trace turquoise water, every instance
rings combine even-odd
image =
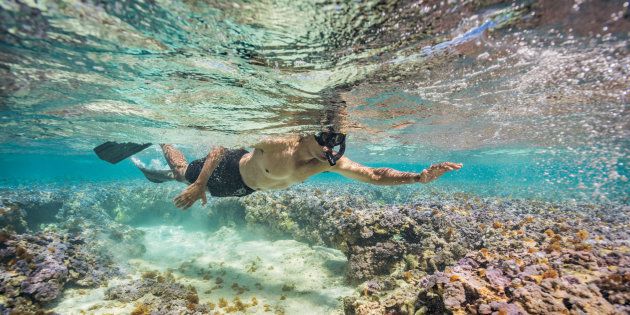
[[[588,246],[564,239],[563,249],[595,248],[611,274],[587,274],[586,279],[626,279],[630,267],[607,256],[610,250],[627,259],[630,238],[622,228],[628,219],[630,187],[630,119],[628,102],[630,82],[630,11],[628,1],[533,0],[529,1],[293,1],[279,0],[245,1],[149,0],[138,1],[0,0],[0,240],[12,239],[15,254],[23,250],[33,255],[0,256],[0,315],[20,307],[24,314],[44,308],[62,314],[149,313],[142,305],[160,313],[207,313],[225,297],[229,306],[217,306],[225,312],[245,302],[250,313],[361,313],[362,302],[349,307],[343,297],[365,298],[387,276],[392,287],[366,304],[393,312],[423,311],[447,313],[465,309],[433,307],[445,301],[387,302],[385,292],[397,298],[410,296],[401,281],[423,276],[456,270],[459,259],[485,248],[510,251],[502,260],[526,254],[517,250],[534,238],[538,248],[560,247],[558,239],[544,243],[556,233],[588,239]],[[346,157],[365,165],[417,172],[442,161],[464,163],[464,167],[426,185],[379,187],[358,183],[331,173],[319,174],[285,191],[256,193],[243,199],[211,199],[207,208],[196,204],[188,213],[176,209],[171,201],[186,186],[149,183],[129,159],[114,166],[98,159],[91,149],[106,141],[175,144],[191,161],[205,156],[213,146],[249,148],[262,138],[314,133],[330,125],[348,134]],[[34,258],[59,253],[39,246],[43,239],[68,247],[85,245],[70,254],[107,277],[87,276],[81,265],[43,285],[45,293],[23,293],[33,288],[10,277],[22,271],[24,279],[38,278],[24,270]],[[175,293],[156,298],[154,292],[130,301],[111,295],[120,287],[160,287],[165,284]],[[168,168],[156,144],[135,156],[151,167]],[[499,242],[494,238],[518,233],[527,220],[538,228],[521,233],[529,240]],[[601,293],[620,314],[629,310],[612,293]],[[423,226],[408,233],[394,222],[413,222]],[[393,245],[385,249],[356,241],[364,239]],[[392,232],[374,222],[388,222],[379,215],[391,215]],[[371,270],[391,257],[399,259],[386,268]],[[465,310],[490,308],[483,299]],[[553,250],[537,252],[552,262]],[[431,263],[416,263],[429,254]],[[367,254],[386,251],[386,258]]]
[[[447,160],[464,163],[465,168],[460,171],[446,174],[437,181],[427,185],[427,189],[445,190],[451,192],[467,192],[484,196],[492,196],[552,200],[571,200],[598,202],[618,202],[627,203],[630,187],[624,179],[630,176],[627,167],[623,167],[624,163],[628,163],[628,158],[620,160],[618,168],[609,168],[600,164],[593,168],[585,168],[579,165],[564,163],[571,160],[564,156],[559,162],[557,157],[523,150],[496,152],[481,150],[445,153],[432,159],[420,156],[417,163],[398,163],[394,161],[385,162],[381,160],[396,159],[395,148],[382,154],[387,155],[394,153],[394,157],[378,157],[379,162],[372,162],[363,155],[355,154],[351,148],[347,156],[373,167],[389,167],[403,171],[417,172],[436,162]],[[106,163],[91,155],[51,155],[31,153],[32,154],[0,154],[0,164],[9,166],[3,170],[0,186],[5,188],[74,185],[82,183],[91,183],[142,180],[143,176],[129,160],[113,165]],[[323,173],[310,178],[308,183],[325,186],[330,182],[348,184],[357,184],[350,180],[334,173]],[[152,161],[161,168],[167,168],[166,163],[159,152],[150,150],[139,155],[147,162]],[[620,178],[611,181],[608,175],[612,170],[618,170]]]

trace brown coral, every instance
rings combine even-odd
[[[151,313],[148,305],[141,303],[143,304],[137,304],[130,314],[133,315],[148,315]]]

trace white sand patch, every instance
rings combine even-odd
[[[230,302],[237,296],[245,303],[250,303],[254,296],[258,304],[247,309],[246,313],[272,313],[280,310],[290,314],[328,314],[341,313],[341,297],[353,294],[353,287],[344,283],[346,259],[342,252],[317,246],[311,247],[303,243],[291,240],[270,241],[258,238],[248,232],[225,227],[215,232],[189,232],[178,226],[144,227],[146,252],[142,259],[128,259],[130,276],[138,279],[143,272],[154,270],[165,272],[171,270],[177,281],[186,285],[193,285],[197,290],[200,302],[218,304],[219,299],[223,298]],[[136,303],[122,303],[104,300],[104,288],[67,290],[62,301],[52,310],[64,314],[76,314],[84,311],[91,314],[129,313]],[[115,285],[125,280],[117,279],[111,281],[109,285]],[[222,310],[217,306],[216,311]]]

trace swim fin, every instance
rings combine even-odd
[[[109,141],[98,146],[93,149],[97,156],[101,159],[111,163],[115,164],[145,149],[151,145],[151,143],[142,144],[130,143],[132,142],[124,143],[120,143]]]

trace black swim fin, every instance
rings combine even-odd
[[[138,144],[129,142],[127,143],[120,143],[109,141],[98,146],[93,149],[99,158],[108,162],[115,164],[145,149],[151,145],[151,143],[142,144]]]

